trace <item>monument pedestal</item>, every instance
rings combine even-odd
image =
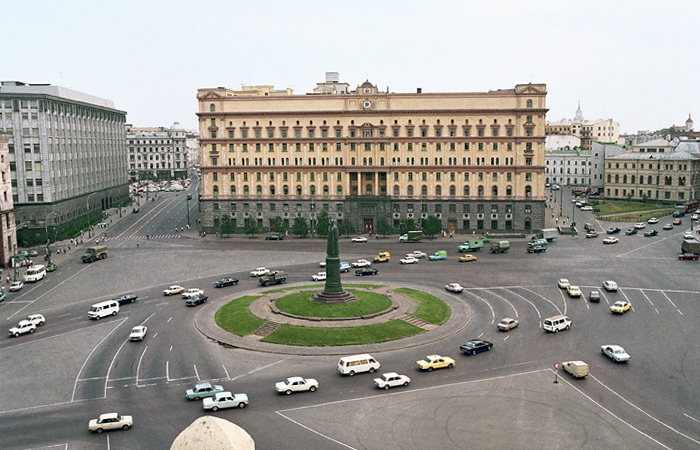
[[[357,299],[355,295],[347,291],[343,290],[340,275],[340,257],[337,255],[328,255],[326,259],[326,272],[327,276],[325,286],[323,291],[314,294],[309,298],[316,303],[344,303],[353,301]]]

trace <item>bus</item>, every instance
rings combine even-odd
[[[590,190],[590,188],[588,187],[573,187],[572,190],[572,194],[574,195],[589,194]]]
[[[46,274],[46,269],[44,265],[34,265],[29,267],[28,267],[26,272],[24,276],[24,282],[35,282],[40,280],[44,278]]]
[[[691,201],[679,204],[674,207],[673,217],[679,217],[684,215],[687,213],[692,212],[696,210],[700,207],[700,202],[696,201]]]

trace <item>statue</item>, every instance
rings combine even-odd
[[[356,300],[355,295],[343,290],[341,281],[340,270],[340,261],[338,241],[339,241],[339,232],[336,221],[332,220],[329,226],[329,231],[327,241],[326,274],[326,280],[324,290],[316,293],[311,296],[312,301],[319,303],[343,303]]]

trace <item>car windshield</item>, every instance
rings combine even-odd
[[[465,347],[473,348],[475,347],[475,343],[471,342],[467,342],[465,345]]]

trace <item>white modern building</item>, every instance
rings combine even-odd
[[[88,223],[87,214],[101,218],[101,211],[118,205],[128,198],[127,154],[124,127],[126,112],[117,110],[112,101],[62,87],[45,84],[30,84],[14,81],[3,81],[0,86],[0,130],[11,134],[8,144],[10,172],[19,240],[23,229],[38,229],[27,232],[27,236],[35,236],[49,226],[69,227],[72,232],[86,228]]]

